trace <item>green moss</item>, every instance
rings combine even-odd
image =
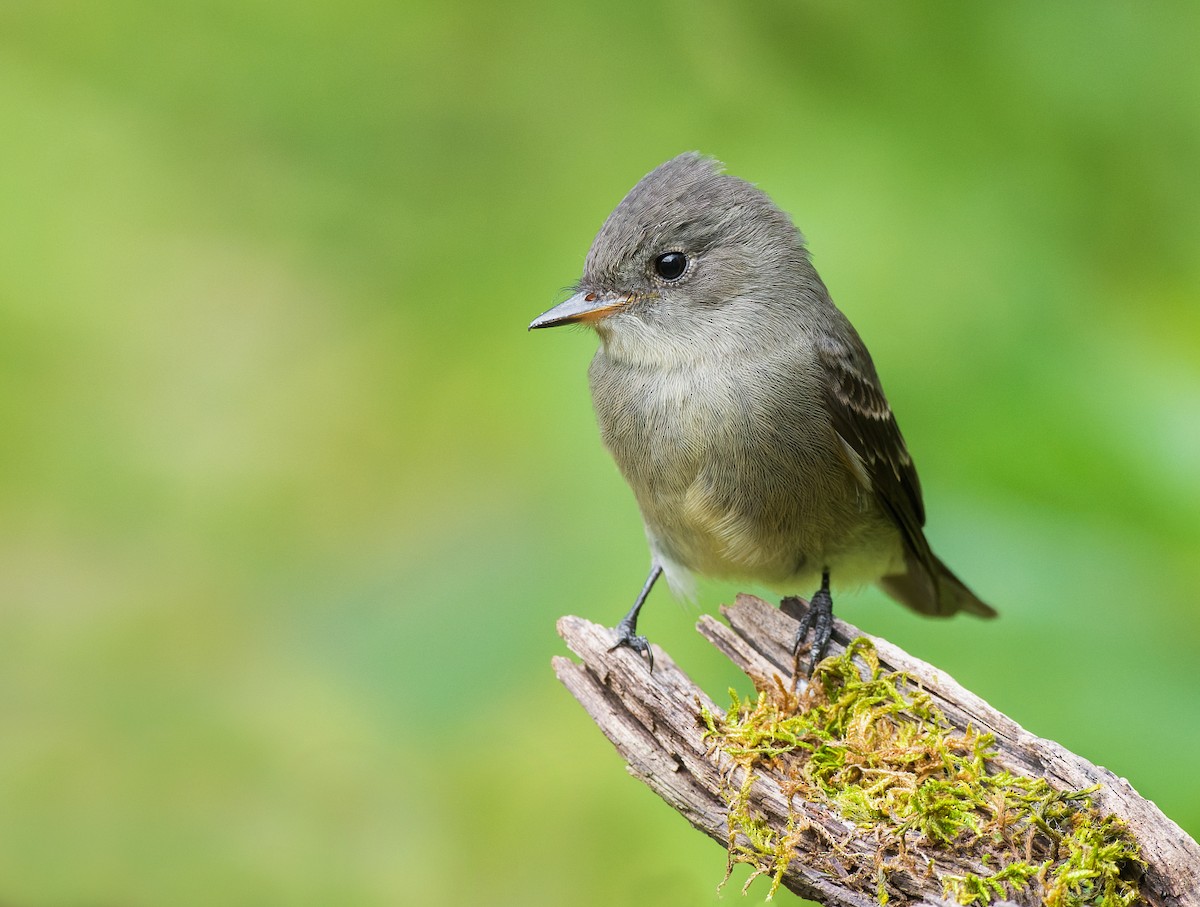
[[[1059,792],[1042,779],[1018,776],[994,767],[992,735],[952,729],[928,695],[902,674],[882,671],[873,644],[860,637],[841,655],[822,661],[802,695],[787,690],[778,679],[746,701],[731,692],[732,704],[724,719],[704,710],[708,738],[744,770],[742,784],[727,791],[729,867],[746,862],[755,868],[750,880],[765,874],[773,878],[768,898],[775,893],[803,835],[827,835],[793,809],[784,831],[775,831],[750,809],[750,792],[757,774],[768,770],[794,802],[798,799],[825,803],[878,845],[867,849],[846,847],[847,841],[829,841],[822,869],[875,896],[881,905],[902,894],[890,880],[895,873],[934,874],[939,856],[971,854],[983,873],[938,876],[944,896],[964,905],[982,905],[1035,887],[1046,907],[1124,907],[1137,901],[1141,863],[1137,845],[1119,819],[1099,814],[1090,800],[1095,789]]]

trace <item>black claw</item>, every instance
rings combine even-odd
[[[653,653],[646,637],[635,632],[635,623],[624,618],[615,629],[616,639],[609,652],[621,647],[628,647],[633,651],[646,657],[650,671],[652,672],[654,663]]]
[[[816,665],[823,657],[833,631],[832,599],[829,588],[829,575],[827,570],[823,575],[821,588],[813,595],[807,611],[800,620],[792,646],[793,653],[797,653],[811,629],[813,635],[810,650],[810,659],[806,676],[811,677]]]
[[[634,604],[626,616],[620,621],[615,629],[616,639],[609,652],[621,647],[626,647],[648,658],[649,670],[653,670],[653,655],[646,636],[636,634],[636,625],[639,613],[650,591],[662,572],[662,568],[655,562],[641,591]]]

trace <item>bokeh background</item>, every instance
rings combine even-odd
[[[604,216],[643,173],[680,150],[703,149],[767,190],[803,227],[823,276],[870,346],[923,476],[934,547],[1003,615],[998,621],[922,621],[871,590],[838,599],[841,615],[937,664],[1025,725],[1124,775],[1195,837],[1200,828],[1200,120],[1197,5],[615,2],[607,4],[240,0],[69,2],[6,0],[0,12],[0,900],[11,905],[158,904],[705,904],[736,897],[744,873],[718,896],[724,855],[637,783],[550,672],[557,616],[573,612],[613,624],[638,590],[648,560],[633,499],[597,440],[584,377],[596,341],[585,329],[527,334],[530,319],[562,298]],[[642,626],[717,697],[738,680],[691,628],[738,588],[708,583],[695,607],[655,593]]]

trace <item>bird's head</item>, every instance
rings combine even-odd
[[[800,235],[788,217],[752,184],[723,173],[718,162],[690,151],[666,162],[643,178],[608,217],[593,242],[574,295],[532,321],[531,329],[583,322],[596,329],[607,349],[639,357],[661,358],[682,353],[719,335],[727,338],[761,322],[773,301],[796,297],[796,278],[812,272]]]

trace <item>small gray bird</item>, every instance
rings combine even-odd
[[[639,182],[608,217],[591,246],[576,293],[532,322],[531,329],[583,322],[596,330],[601,342],[588,374],[602,438],[637,498],[652,556],[649,576],[629,613],[617,626],[617,643],[650,656],[649,644],[636,630],[639,611],[660,574],[677,595],[691,596],[694,575],[752,580],[786,591],[818,587],[794,640],[794,651],[813,632],[809,672],[822,655],[832,630],[831,578],[842,586],[878,582],[890,596],[925,615],[948,616],[961,610],[982,616],[995,616],[932,552],[924,534],[925,514],[917,474],[866,347],[846,317],[836,308],[811,262],[801,233],[764,193],[697,153],[685,153],[657,167]]]

